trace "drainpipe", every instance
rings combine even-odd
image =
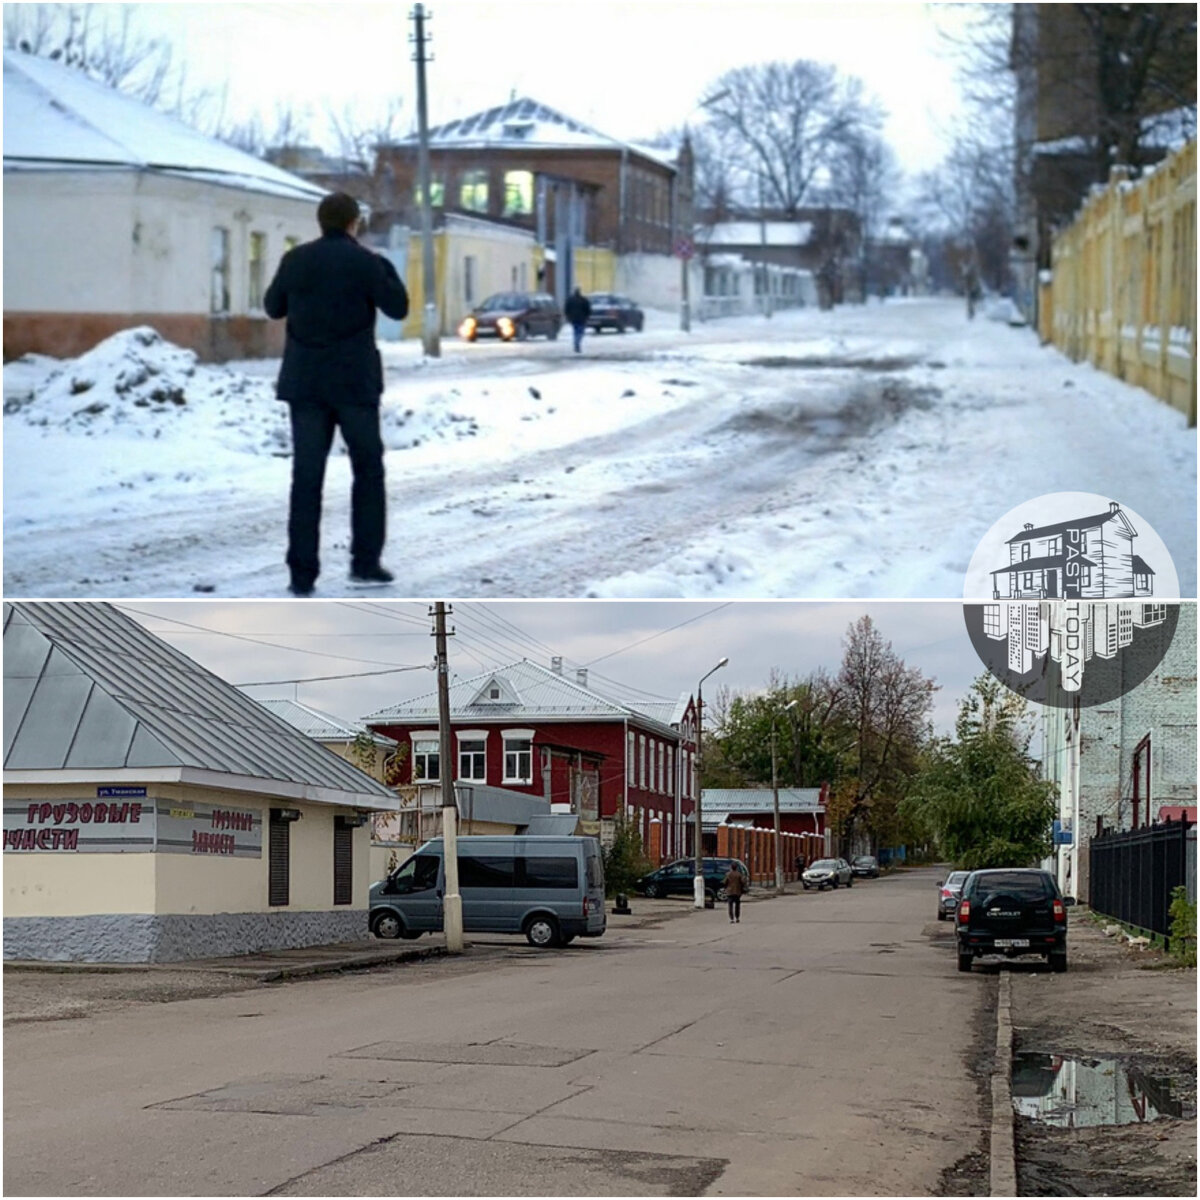
[[[542,748],[541,751],[543,784],[543,794],[548,803],[552,803],[551,776],[551,764],[549,748]]]

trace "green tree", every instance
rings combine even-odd
[[[1026,701],[1004,687],[989,674],[976,679],[959,709],[955,739],[939,739],[929,747],[904,804],[917,823],[933,832],[942,853],[961,869],[1034,865],[1051,851],[1051,825],[1056,812],[1052,783],[1039,778],[1037,766],[1027,753],[1031,732]]]
[[[602,858],[607,896],[614,896],[618,893],[629,893],[638,879],[650,870],[650,864],[645,854],[641,836],[636,826],[619,811],[616,819],[612,844],[608,848],[602,847]]]

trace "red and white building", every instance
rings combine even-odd
[[[589,687],[586,669],[564,676],[560,658],[549,668],[524,660],[450,684],[453,772],[460,813],[464,814],[472,788],[491,793],[493,789],[543,798],[550,803],[552,814],[575,815],[578,831],[608,841],[620,811],[636,824],[651,858],[666,858],[690,853],[694,842],[696,715],[693,697],[685,695],[674,703],[632,705],[607,698]],[[394,739],[408,750],[398,783],[412,785],[419,791],[439,789],[445,765],[440,762],[436,692],[387,708],[363,719],[370,730]]]

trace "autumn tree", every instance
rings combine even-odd
[[[1041,778],[1037,764],[1027,753],[1032,733],[1026,701],[988,675],[978,677],[960,707],[954,739],[938,739],[927,750],[903,806],[935,835],[941,854],[962,869],[1033,866],[1051,851],[1051,827],[1056,811],[1052,783]]]

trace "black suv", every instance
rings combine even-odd
[[[1055,879],[1049,872],[1039,869],[1005,868],[973,871],[965,880],[957,908],[955,929],[959,971],[970,971],[973,959],[979,955],[1000,954],[1007,956],[1043,954],[1055,972],[1067,971],[1067,907],[1075,903],[1072,898],[1062,898]]]
[[[677,894],[694,895],[695,864],[693,858],[674,860],[637,880],[636,889],[650,898]],[[724,900],[724,879],[730,868],[734,865],[743,875],[749,888],[749,875],[746,865],[739,860],[726,857],[704,857],[705,890],[719,900]]]

